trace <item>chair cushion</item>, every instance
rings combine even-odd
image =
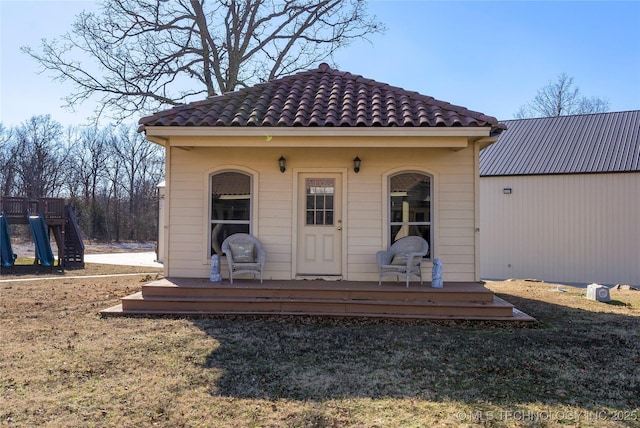
[[[393,257],[391,263],[393,265],[406,265],[407,263],[408,255],[410,255],[406,252],[399,252],[401,253],[396,253]]]
[[[242,263],[238,264],[234,264],[233,268],[234,272],[237,271],[252,271],[259,272],[261,271],[261,267],[260,263]]]
[[[254,249],[254,243],[235,243],[231,242],[229,245],[232,255],[234,263],[251,263],[255,262]]]

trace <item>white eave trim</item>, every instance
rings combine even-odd
[[[496,142],[498,140],[498,136],[490,136],[488,137],[484,137],[479,139],[475,141],[479,145],[480,149],[481,150]]]
[[[491,127],[422,127],[410,128],[394,127],[316,128],[302,127],[274,128],[260,127],[168,127],[160,126],[145,128],[147,140],[165,147],[174,147],[189,150],[198,147],[313,147],[321,148],[352,147],[385,148],[389,147],[424,148],[448,148],[459,150],[466,148],[470,142],[490,138]]]
[[[199,127],[177,126],[146,126],[145,131],[147,138],[153,141],[151,137],[206,137],[210,136],[235,137],[259,136],[267,138],[276,136],[289,137],[299,137],[303,136],[312,137],[342,137],[346,136],[357,137],[486,137],[490,135],[491,127],[316,127]]]

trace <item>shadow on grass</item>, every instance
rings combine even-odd
[[[640,317],[594,312],[503,294],[504,298],[538,319],[538,323],[521,324],[488,322],[404,322],[361,320],[333,320],[313,318],[206,318],[193,320],[194,324],[220,343],[207,357],[205,365],[216,373],[216,380],[212,388],[212,395],[246,398],[313,400],[356,398],[417,398],[429,400],[452,400],[468,403],[538,403],[586,406],[606,406],[622,409],[640,406]]]
[[[25,276],[48,275],[64,275],[64,269],[60,266],[58,266],[56,261],[56,265],[52,266],[43,266],[36,264],[16,264],[10,267],[3,267],[0,273],[0,279],[13,276],[18,277]]]

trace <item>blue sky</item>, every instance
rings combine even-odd
[[[564,72],[573,77],[583,95],[609,99],[611,111],[640,110],[640,1],[432,1],[372,0],[369,9],[389,27],[385,35],[372,37],[371,43],[365,41],[354,43],[335,57],[339,69],[418,92],[505,120],[511,119],[516,111],[535,96],[537,90]],[[34,115],[49,114],[64,125],[81,125],[96,105],[88,103],[78,107],[75,113],[61,109],[62,99],[70,88],[52,80],[46,73],[38,75],[38,65],[18,49],[25,44],[36,48],[42,38],[52,39],[69,30],[76,14],[84,9],[95,10],[95,2],[91,0],[0,0],[0,122],[5,126],[16,126]]]

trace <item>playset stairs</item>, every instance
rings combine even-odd
[[[85,248],[79,226],[73,209],[68,205],[65,207],[66,215],[64,227],[64,266],[68,268],[84,268],[84,252]]]

